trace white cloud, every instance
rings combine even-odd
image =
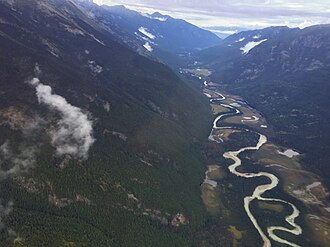
[[[145,13],[141,13],[142,15],[150,19],[158,20],[159,21],[164,22],[168,20],[168,18],[166,17],[159,17],[153,16],[149,14]]]
[[[213,32],[218,33],[229,35],[232,35],[237,33],[239,31],[235,30],[231,31],[233,30],[220,30],[208,29],[208,30]]]
[[[236,1],[226,0],[210,0],[206,1],[194,0],[169,0],[165,1],[161,0],[104,0],[103,3],[109,5],[122,4],[139,11],[150,13],[156,11],[160,11],[161,13],[171,15],[177,18],[181,18],[202,27],[221,26],[237,26],[251,29],[262,28],[270,26],[286,25],[292,27],[305,27],[311,25],[325,23],[330,23],[330,5],[328,0],[317,0],[313,1],[299,0],[240,0]]]
[[[8,178],[12,176],[20,174],[25,172],[33,167],[36,161],[35,160],[36,147],[32,146],[30,147],[22,145],[18,147],[18,152],[13,152],[8,139],[5,143],[0,146],[0,182],[2,182]],[[10,201],[6,203],[0,197],[0,231],[5,230],[11,235],[15,235],[15,233],[12,229],[8,229],[4,223],[5,218],[12,212],[14,203]]]
[[[52,93],[52,89],[50,86],[40,83],[39,78],[33,78],[29,83],[36,88],[36,92],[39,102],[45,104],[52,110],[56,111],[61,115],[61,119],[58,123],[58,129],[51,133],[52,144],[56,149],[58,155],[69,154],[79,158],[87,158],[89,149],[95,141],[92,135],[93,131],[92,127],[92,123],[87,114],[83,113],[81,109],[70,104],[67,101],[64,97]]]
[[[28,82],[36,89],[36,94],[40,103],[47,105],[52,110],[56,111],[60,114],[61,119],[58,123],[58,129],[51,133],[52,144],[56,149],[58,155],[69,154],[79,158],[86,159],[91,146],[95,141],[92,135],[92,123],[87,114],[83,113],[81,109],[70,104],[61,96],[52,93],[51,87],[40,83],[39,79],[36,77]],[[41,145],[35,143],[25,144],[15,144],[15,149],[12,144],[8,140],[0,146],[0,182],[1,182],[12,176],[23,173],[34,167],[36,160],[36,154]],[[5,202],[0,198],[0,230],[6,230],[11,235],[15,235],[14,231],[6,227],[3,220],[11,213],[14,205],[12,201]],[[30,140],[34,140],[41,129],[39,126],[43,121],[36,117],[35,121],[24,126],[21,131],[25,139]],[[41,75],[41,71],[37,63],[34,71],[37,76]]]
[[[5,143],[0,146],[1,163],[0,176],[0,182],[4,180],[13,175],[16,175],[29,169],[32,168],[35,162],[35,158],[36,148],[34,147],[29,147],[23,146],[19,147],[19,153],[14,153],[11,148],[8,139]],[[5,170],[2,166],[2,162],[4,162],[4,161],[9,163],[10,167]]]
[[[102,5],[104,1],[102,0],[93,0],[93,2],[99,5]]]
[[[4,219],[12,212],[13,208],[13,203],[14,202],[10,201],[5,205],[3,203],[1,199],[0,200],[0,231],[6,228],[6,227],[3,222]]]

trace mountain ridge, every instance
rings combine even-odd
[[[117,41],[124,44],[141,54],[150,58],[158,60],[171,66],[176,68],[186,61],[182,54],[188,54],[194,51],[215,45],[221,43],[221,39],[214,34],[206,30],[200,28],[183,20],[173,18],[167,15],[163,15],[159,13],[147,14],[142,13],[129,9],[122,5],[113,6],[103,5],[102,8],[95,4],[84,2],[83,7],[92,14],[94,19],[106,26],[112,26]],[[140,32],[141,27],[151,35],[151,37],[144,32]]]
[[[0,107],[1,129],[1,169],[10,176],[1,181],[0,192],[1,203],[0,212],[2,227],[0,241],[6,246],[12,246],[13,241],[32,246],[62,246],[72,242],[78,245],[101,246],[172,245],[189,246],[192,240],[190,236],[203,220],[203,211],[198,181],[202,181],[204,174],[203,159],[198,147],[200,140],[207,136],[212,117],[207,99],[186,84],[169,68],[165,65],[140,55],[117,41],[110,26],[99,25],[77,2],[60,0],[48,1],[22,1],[0,1],[1,24],[0,39],[1,62],[0,77],[2,98]],[[76,145],[83,145],[80,139],[75,139],[84,128],[78,120],[87,120],[92,120],[93,136],[95,140],[88,153],[88,159],[73,155]],[[68,111],[62,111],[52,105],[53,99],[57,99]],[[30,156],[21,151],[31,146],[36,148]],[[10,173],[17,163],[23,169],[18,173]],[[26,132],[26,123],[36,123],[30,132]],[[22,161],[36,161],[24,169]],[[13,156],[6,156],[9,147]],[[123,225],[129,227],[129,232],[122,229]]]

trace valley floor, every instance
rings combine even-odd
[[[191,75],[204,82],[203,92],[210,100],[215,119],[206,150],[209,162],[207,168],[205,180],[201,187],[203,201],[212,220],[213,227],[218,228],[222,235],[230,236],[232,246],[271,246],[280,244],[294,246],[327,246],[330,239],[330,204],[328,198],[329,194],[320,177],[313,173],[305,170],[299,160],[304,155],[287,147],[283,147],[271,142],[274,132],[262,114],[252,107],[241,97],[224,93],[220,84],[208,82],[206,77]],[[259,143],[255,136],[245,136],[246,132],[253,132],[259,135]],[[217,221],[221,223],[227,225],[223,228],[219,227]],[[244,210],[251,222],[248,222],[246,215],[242,217]],[[239,209],[231,207],[234,203]],[[262,177],[270,178],[270,182]],[[254,231],[250,228],[253,223]],[[271,141],[267,141],[267,135]]]

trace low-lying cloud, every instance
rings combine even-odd
[[[88,156],[88,152],[95,140],[93,137],[93,133],[92,122],[88,115],[84,113],[81,109],[68,103],[65,98],[52,92],[52,88],[50,86],[42,84],[38,78],[34,78],[28,83],[35,87],[39,103],[47,105],[50,109],[59,113],[62,119],[57,123],[59,128],[51,133],[51,143],[56,149],[57,154],[61,156],[62,155],[68,154],[78,158],[86,159]]]
[[[0,200],[0,231],[6,228],[5,224],[3,222],[4,219],[11,213],[13,209],[13,205],[14,205],[12,201],[10,201],[6,204],[3,203],[1,199]],[[11,229],[10,231],[12,232]]]
[[[40,104],[46,105],[49,109],[58,113],[61,118],[57,123],[55,130],[50,131],[51,143],[55,148],[58,156],[69,154],[75,158],[84,159],[88,159],[88,151],[94,142],[92,124],[90,117],[79,108],[69,104],[65,98],[52,92],[52,88],[41,83],[38,77],[36,77],[27,82],[36,89],[36,95]],[[25,173],[35,166],[37,154],[40,150],[40,143],[36,140],[48,121],[36,117],[24,125],[21,130],[24,143],[19,144],[15,143],[15,145],[8,140],[3,143],[0,147],[0,183],[11,177]],[[7,229],[4,223],[4,219],[12,212],[14,203],[11,200],[6,202],[0,198],[0,231],[6,229],[9,235],[15,236],[15,232],[11,229]],[[35,66],[35,75],[39,77],[42,73],[38,65]]]
[[[17,151],[13,151],[13,149],[10,145],[10,143],[8,140],[0,146],[0,183],[11,177],[15,175],[16,176],[28,171],[29,169],[33,168],[36,161],[36,157],[37,147],[33,146],[29,146],[21,145],[17,149]],[[4,223],[5,218],[12,212],[14,204],[12,200],[6,202],[0,198],[0,231],[6,230],[10,236],[15,236],[16,234],[12,229],[8,229]],[[23,133],[24,135],[27,133]]]
[[[12,152],[12,148],[10,148],[10,144],[8,140],[5,143],[0,146],[1,162],[1,164],[6,163],[10,164],[7,170],[1,169],[0,172],[0,182],[12,175],[16,175],[22,172],[24,172],[31,168],[32,168],[35,163],[35,156],[37,149],[36,147],[32,146],[29,147],[24,145],[19,147],[19,153]]]

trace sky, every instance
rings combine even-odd
[[[115,5],[122,4],[129,8],[142,12],[151,13],[157,11],[163,14],[166,14],[176,18],[184,19],[196,25],[219,33],[223,32],[229,34],[239,31],[249,29],[257,29],[272,26],[285,25],[291,27],[298,27],[303,28],[307,26],[318,24],[330,23],[330,0],[314,0],[310,1],[304,0],[102,0],[93,0],[99,4]]]

